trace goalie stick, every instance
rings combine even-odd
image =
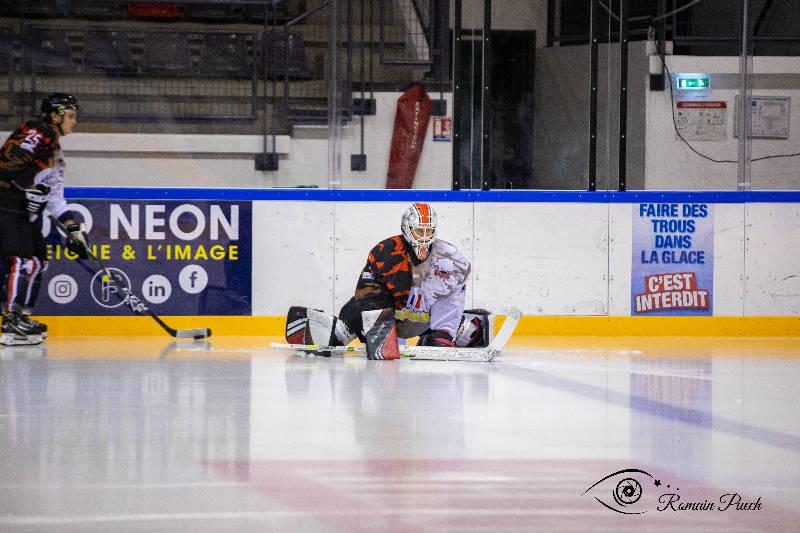
[[[422,346],[400,346],[401,357],[419,360],[466,361],[485,362],[490,362],[502,351],[515,330],[521,317],[521,312],[515,308],[511,308],[507,313],[506,319],[497,335],[487,347],[479,348],[457,348]],[[309,352],[328,352],[339,355],[346,353],[365,353],[364,346],[332,346],[277,343],[273,342],[270,346],[274,349],[289,350]]]
[[[176,338],[201,339],[212,336],[210,328],[177,329],[170,327],[137,296],[132,291],[124,282],[121,277],[111,272],[103,262],[87,248],[87,255],[96,265],[107,276],[109,280],[121,290],[124,295],[124,302],[127,303],[131,311],[139,315],[147,315],[154,319],[167,333]],[[64,224],[50,213],[46,213],[48,217],[57,228],[61,230],[68,239],[70,233]]]

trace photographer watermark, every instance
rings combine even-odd
[[[644,470],[631,468],[617,471],[604,477],[586,489],[582,495],[590,494],[598,502],[609,510],[622,514],[643,514],[649,511],[667,512],[674,511],[705,511],[716,512],[761,511],[763,507],[760,495],[754,500],[745,498],[735,491],[700,499],[679,494],[680,488],[665,484]]]

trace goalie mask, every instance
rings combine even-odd
[[[437,217],[430,204],[418,202],[413,204],[407,209],[402,218],[401,227],[403,236],[406,241],[411,247],[417,259],[421,262],[427,258],[431,247],[436,237],[437,225]]]

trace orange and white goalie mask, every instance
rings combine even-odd
[[[412,248],[417,259],[421,262],[425,260],[428,256],[432,245],[436,237],[437,227],[437,216],[430,204],[418,202],[411,205],[405,212],[402,218],[401,226],[402,232],[404,238]]]

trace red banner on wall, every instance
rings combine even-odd
[[[422,85],[414,83],[398,100],[388,168],[386,188],[391,189],[406,189],[412,187],[418,163],[421,155],[426,133],[432,110],[431,100]]]

